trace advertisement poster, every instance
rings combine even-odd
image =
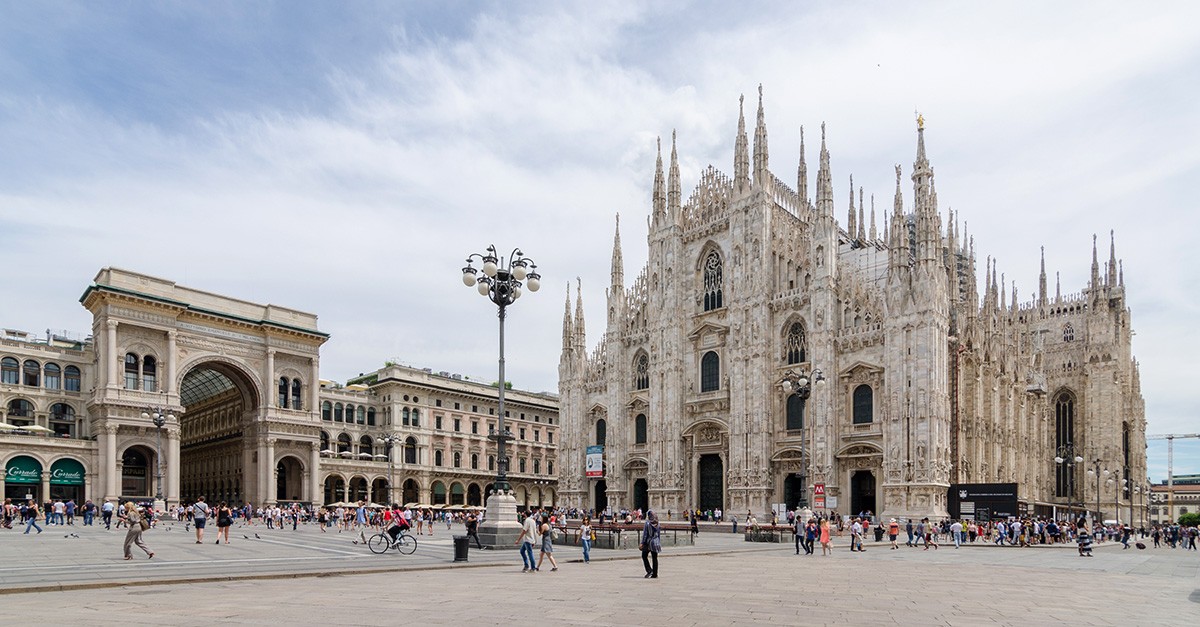
[[[592,445],[587,447],[586,458],[586,477],[603,477],[603,454],[604,446]]]

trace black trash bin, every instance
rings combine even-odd
[[[465,535],[453,535],[454,553],[454,562],[464,562],[468,561],[469,541],[469,536]]]

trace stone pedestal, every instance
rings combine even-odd
[[[481,544],[488,549],[518,549],[517,540],[523,528],[517,520],[517,509],[515,497],[509,492],[491,494],[487,500],[485,520],[479,525],[478,532]]]

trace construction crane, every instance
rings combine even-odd
[[[1174,515],[1173,502],[1174,491],[1173,488],[1173,443],[1175,439],[1186,439],[1191,438],[1200,439],[1200,433],[1194,433],[1190,434],[1170,434],[1147,436],[1146,440],[1162,440],[1164,439],[1168,441],[1168,479],[1167,483],[1168,489],[1168,518],[1172,520]]]

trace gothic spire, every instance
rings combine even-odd
[[[744,109],[744,95],[739,97],[739,113],[738,128],[735,143],[734,186],[736,191],[743,191],[749,187],[749,157],[748,142],[745,128]]]
[[[573,331],[570,292],[570,284],[568,280],[566,287],[566,294],[562,333],[563,347],[564,352],[570,349],[573,345]]]
[[[849,202],[847,228],[847,233],[850,240],[856,239],[857,229],[856,214],[855,209],[853,175],[850,175]]]
[[[1055,303],[1057,304],[1061,302],[1061,288],[1060,273],[1056,270],[1056,292]]]
[[[581,279],[577,276],[577,296],[574,323],[574,328],[577,344],[582,345],[586,344],[586,335],[584,319],[584,314],[582,300]]]
[[[759,96],[754,146],[754,180],[761,187],[766,186],[769,179],[768,148],[767,134],[763,103],[763,89],[761,83],[758,88]]]
[[[877,241],[876,217],[874,195],[872,194],[870,198],[870,222],[869,239],[872,241]]]
[[[619,213],[617,213],[611,264],[611,285],[614,292],[624,289],[623,272],[623,260],[620,237],[619,224]]]
[[[1015,314],[1019,310],[1018,303],[1018,294],[1016,282],[1012,283],[1012,298],[1010,302],[1011,311]]]
[[[807,170],[805,154],[804,129],[802,125],[800,128],[800,153],[797,177],[797,192],[803,206],[807,206],[808,202],[807,189]]]
[[[1123,262],[1123,260],[1119,262],[1119,286],[1123,288],[1124,286]]]
[[[663,163],[661,151],[661,138],[657,138],[657,153],[653,191],[653,223],[657,225],[666,216],[666,195],[663,177]]]
[[[668,177],[668,186],[667,205],[668,213],[675,222],[679,223],[681,219],[681,195],[680,176],[676,145],[676,132],[673,128],[670,162]]]
[[[816,192],[816,197],[819,213],[824,216],[833,217],[833,200],[829,153],[826,146],[825,122],[821,123],[821,146],[819,155],[819,167]]]
[[[864,203],[863,205],[864,193],[863,189],[860,185],[859,191],[858,222],[857,238],[860,242],[865,241],[866,237],[864,210]]]
[[[1044,245],[1041,248],[1041,256],[1039,282],[1039,291],[1038,302],[1039,306],[1045,306],[1047,295],[1047,278],[1045,264]]]
[[[1108,273],[1107,282],[1109,286],[1115,286],[1117,281],[1117,260],[1115,254],[1115,230],[1110,230],[1110,259],[1108,265]]]
[[[1006,299],[1006,288],[1007,288],[1005,275],[1002,273],[999,293],[1000,301],[1000,309],[1003,310],[1007,309]]]
[[[1093,255],[1091,270],[1091,289],[1098,289],[1100,285],[1100,272],[1097,251],[1097,239],[1095,233],[1093,236]]]

